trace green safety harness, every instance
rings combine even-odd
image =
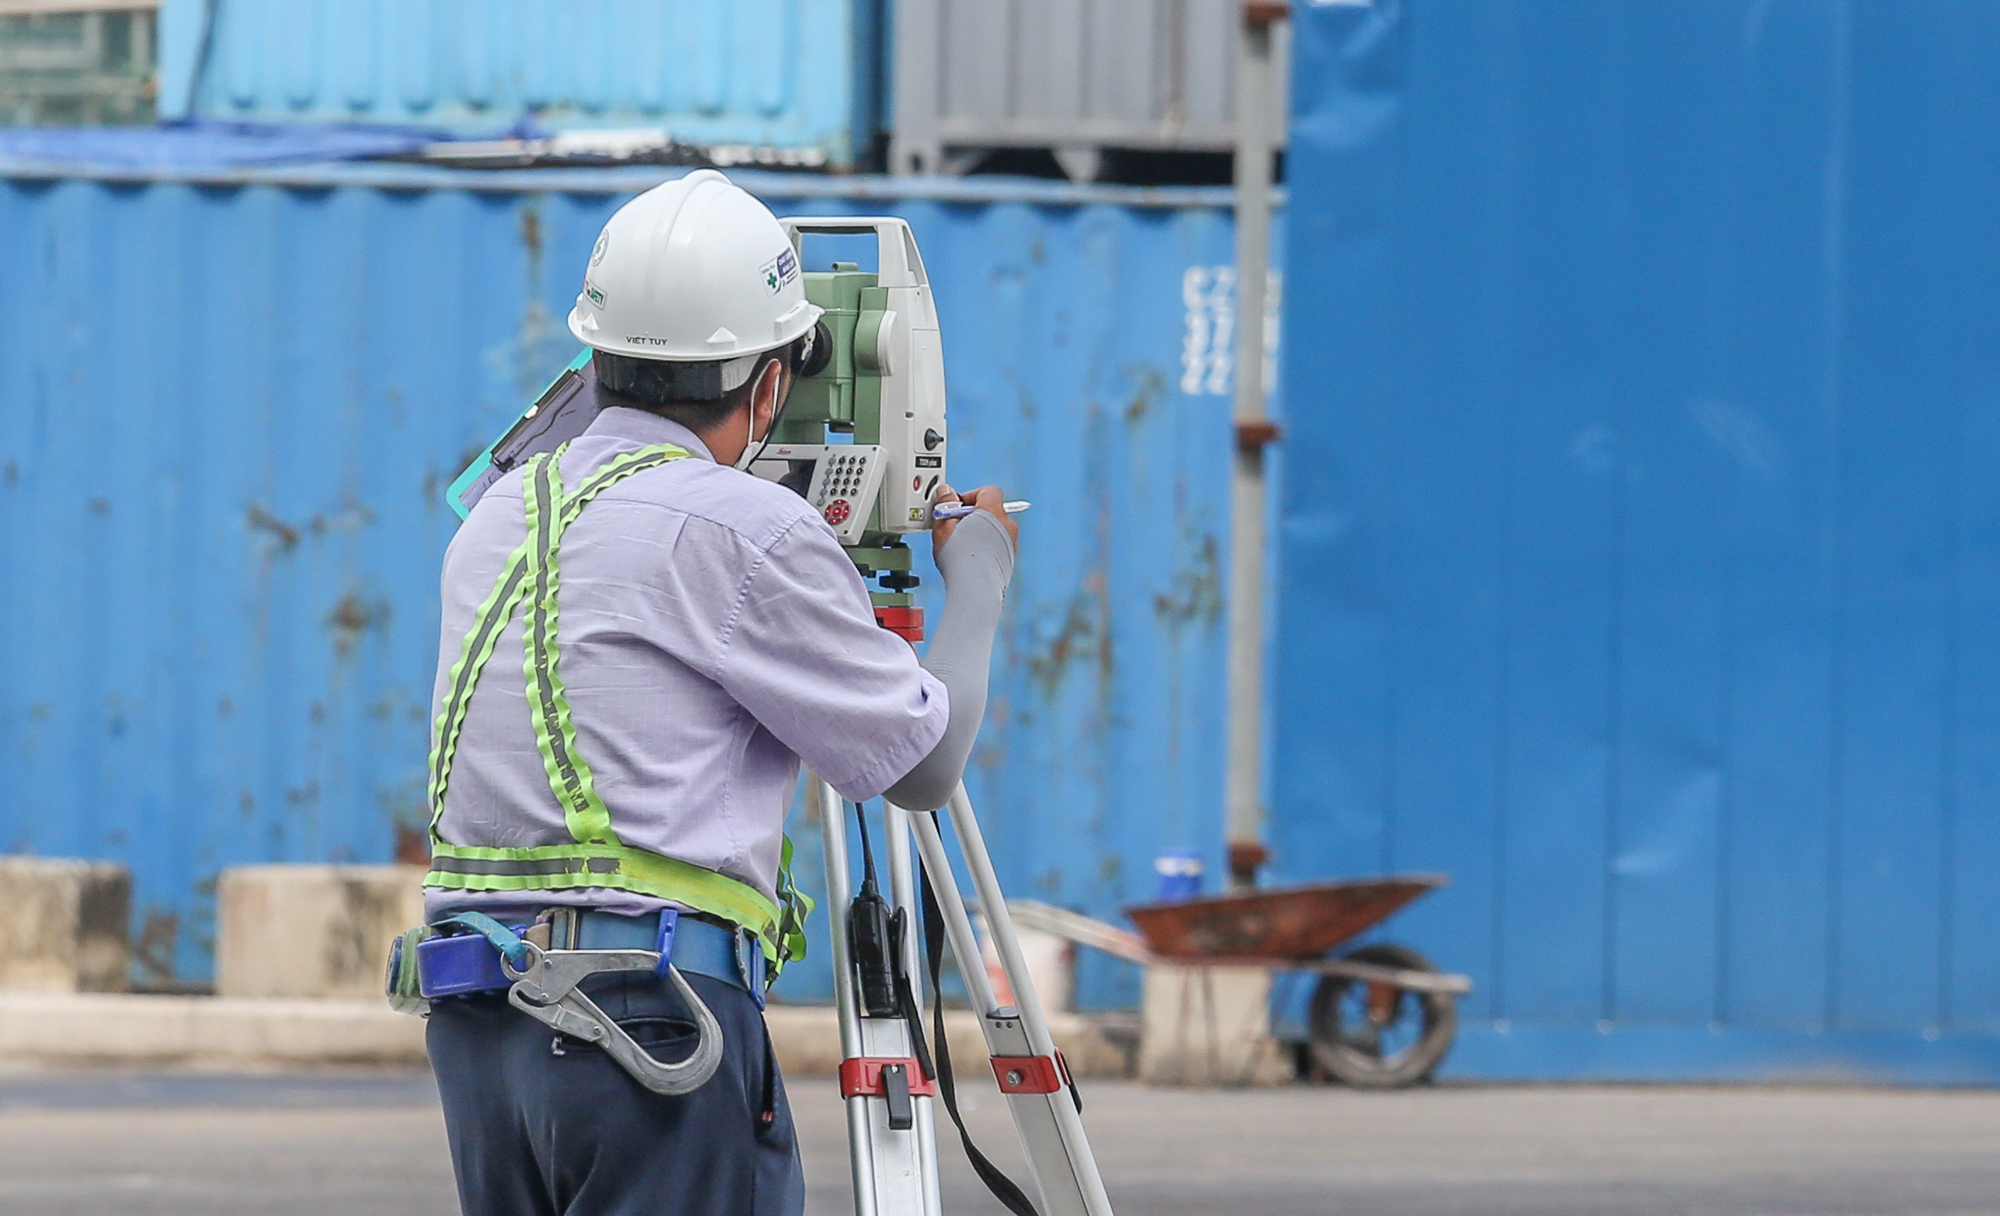
[[[791,840],[784,842],[775,903],[750,885],[708,869],[621,843],[580,751],[559,670],[557,639],[558,552],[563,534],[596,495],[630,476],[690,456],[685,449],[663,443],[620,455],[589,473],[574,493],[565,494],[559,465],[568,443],[527,463],[523,481],[527,536],[509,558],[465,638],[460,656],[451,669],[430,763],[432,867],[425,886],[474,891],[521,891],[608,887],[667,900],[746,928],[757,936],[774,977],[784,964],[805,956],[804,921],[813,904],[791,881]],[[526,605],[524,673],[536,737],[552,792],[561,806],[573,843],[521,848],[448,844],[438,832],[456,749],[473,692],[498,639],[524,600]]]

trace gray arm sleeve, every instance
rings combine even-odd
[[[947,590],[946,603],[921,665],[946,685],[949,713],[947,728],[933,750],[883,794],[888,801],[906,809],[928,811],[942,807],[956,789],[980,728],[986,703],[993,639],[998,626],[1004,590],[1012,574],[1014,547],[1001,523],[982,510],[962,520],[940,552],[939,567]]]

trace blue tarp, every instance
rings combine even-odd
[[[346,125],[299,125],[208,121],[204,120],[147,127],[0,127],[0,171],[53,164],[95,169],[193,169],[330,162],[373,158],[408,153],[451,136],[424,128]]]

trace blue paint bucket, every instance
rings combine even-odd
[[[1155,870],[1159,877],[1155,902],[1164,903],[1182,902],[1200,897],[1203,866],[1200,857],[1192,851],[1176,850],[1163,853],[1155,860]]]

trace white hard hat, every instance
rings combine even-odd
[[[724,375],[729,388],[747,378],[756,355],[786,345],[811,331],[824,310],[806,301],[797,253],[770,209],[716,171],[703,169],[649,190],[622,206],[605,225],[592,252],[582,290],[567,321],[573,336],[595,350],[649,360],[718,362],[741,360],[740,375]]]

